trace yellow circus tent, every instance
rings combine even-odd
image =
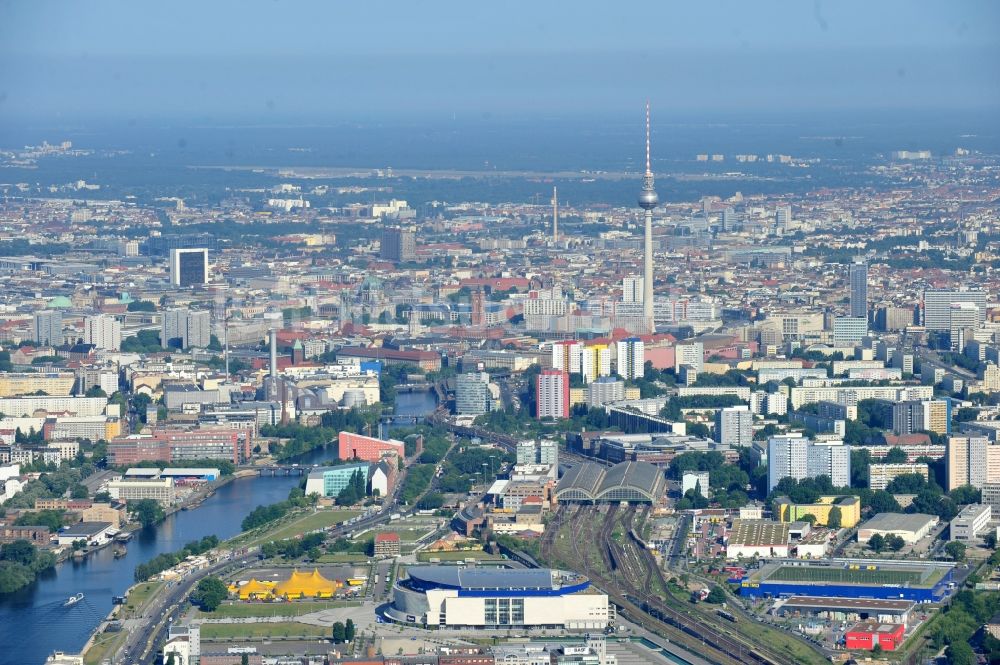
[[[263,599],[271,597],[275,586],[275,582],[263,582],[253,578],[249,582],[235,589],[235,591],[241,600]]]
[[[301,572],[294,570],[288,580],[278,583],[274,588],[273,592],[275,596],[291,599],[310,597],[319,598],[327,598],[332,597],[338,588],[342,586],[339,582],[328,580],[319,573],[317,568],[310,573]]]

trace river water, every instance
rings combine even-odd
[[[43,662],[55,650],[77,653],[83,647],[93,630],[111,610],[113,596],[122,595],[134,582],[133,576],[136,565],[147,561],[159,554],[178,550],[187,543],[214,534],[223,539],[239,534],[241,521],[253,508],[285,499],[290,489],[301,480],[301,476],[264,476],[238,479],[221,487],[197,509],[176,512],[155,528],[138,531],[128,545],[126,556],[116,560],[109,546],[79,562],[70,560],[45,573],[33,584],[13,594],[0,595],[0,665],[23,665]],[[429,392],[398,395],[396,413],[422,415],[433,410],[436,401]],[[320,448],[305,454],[294,460],[302,464],[322,463],[336,456],[334,449]],[[75,593],[84,593],[84,600],[70,607],[63,607],[64,600]]]

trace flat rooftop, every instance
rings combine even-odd
[[[750,574],[750,579],[759,583],[770,583],[819,585],[895,586],[911,588],[931,588],[941,580],[950,567],[938,565],[913,563],[859,563],[837,560],[830,562],[771,562]]]
[[[755,546],[767,546],[784,545],[788,544],[790,527],[788,523],[775,522],[767,520],[754,520],[734,519],[728,542],[732,545]]]
[[[884,531],[903,531],[916,532],[926,527],[929,523],[933,524],[939,520],[938,516],[920,513],[907,514],[903,513],[878,513],[860,526],[860,529]]]
[[[862,611],[879,610],[890,612],[907,612],[915,606],[915,602],[906,600],[856,599],[841,597],[811,596],[792,596],[781,607],[838,610],[858,610]]]

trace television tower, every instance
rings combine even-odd
[[[659,202],[658,196],[654,188],[654,177],[651,170],[650,147],[650,106],[647,100],[646,107],[646,168],[643,180],[643,187],[638,198],[638,204],[644,211],[644,271],[643,294],[643,314],[650,332],[655,332],[655,327],[653,293],[653,285],[652,212]]]
[[[553,196],[551,201],[553,208],[553,234],[552,238],[553,244],[558,243],[558,206],[557,189],[554,185],[553,190]]]

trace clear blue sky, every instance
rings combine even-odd
[[[686,113],[713,110],[782,111],[1000,108],[1000,3],[995,0],[843,0],[816,3],[802,0],[608,2],[603,0],[509,2],[323,1],[235,0],[103,1],[7,0],[0,2],[0,118],[131,116],[362,118],[375,114],[496,112],[519,114],[620,112],[648,96],[658,107]]]

